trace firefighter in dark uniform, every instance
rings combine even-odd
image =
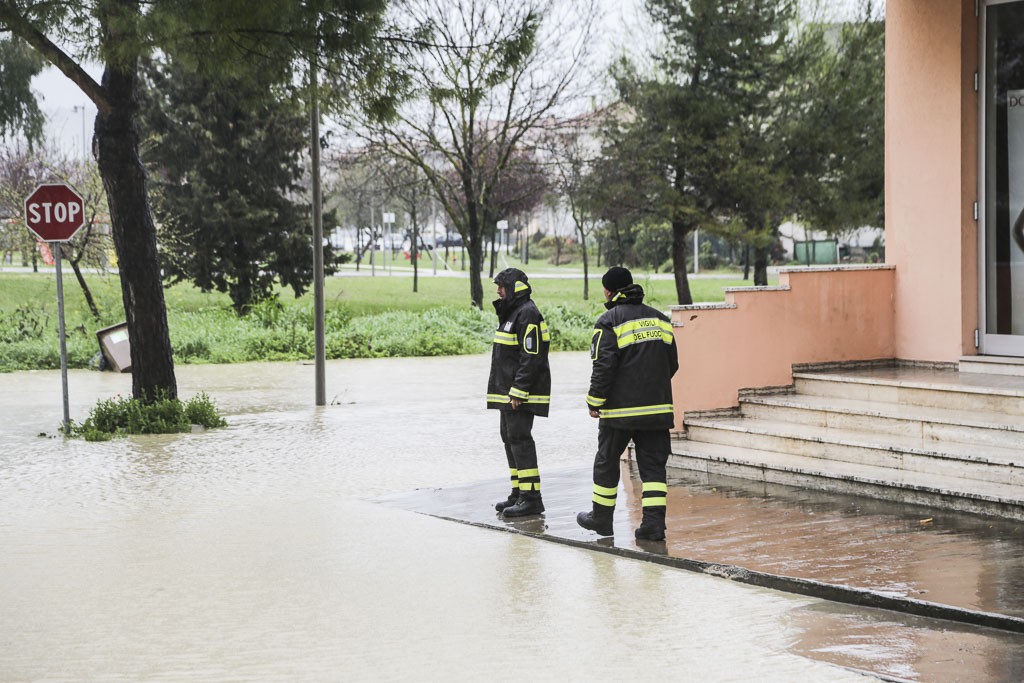
[[[577,524],[602,536],[613,536],[613,519],[620,473],[619,459],[631,439],[634,443],[637,463],[642,483],[642,522],[635,532],[637,540],[664,541],[667,488],[666,465],[670,449],[670,431],[674,423],[671,380],[678,368],[677,350],[670,320],[656,309],[643,304],[644,290],[633,282],[630,270],[613,266],[602,278],[607,310],[596,323],[591,344],[592,370],[591,383],[586,400],[591,417],[599,418],[598,446],[593,471],[593,510],[577,514]]]
[[[487,394],[487,408],[500,410],[500,436],[504,445],[511,477],[511,492],[507,499],[496,504],[495,509],[507,518],[539,514],[545,511],[541,495],[537,454],[532,429],[535,416],[547,417],[549,411],[551,380],[548,357],[550,339],[547,324],[531,297],[532,291],[525,273],[514,268],[501,271],[494,279],[499,298],[493,302],[498,318],[493,347]]]

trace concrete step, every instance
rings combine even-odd
[[[1024,486],[1024,450],[954,442],[924,441],[917,436],[888,434],[881,438],[873,432],[768,420],[750,417],[719,417],[688,420],[687,438],[690,442],[725,445],[747,450],[769,451],[904,471],[931,473],[955,477]]]
[[[875,368],[856,372],[793,372],[795,393],[891,404],[912,405],[970,412],[995,413],[1024,416],[1024,377],[975,373],[959,373],[954,369],[943,370],[908,368]]]
[[[1024,358],[1000,356],[965,356],[960,358],[958,366],[959,373],[972,373],[1006,375],[1024,377]]]
[[[984,481],[933,473],[899,469],[764,450],[752,449],[717,443],[695,442],[690,439],[676,439],[668,466],[714,474],[718,474],[774,483],[868,496],[946,509],[952,509],[1024,520],[1024,488],[1000,482]]]
[[[740,408],[744,416],[768,421],[793,423],[842,430],[868,432],[874,434],[917,438],[922,446],[952,442],[965,443],[980,447],[1019,448],[1024,442],[1024,416],[987,412],[973,412],[904,404],[891,404],[853,399],[796,394],[747,395],[740,398]]]

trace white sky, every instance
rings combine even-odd
[[[33,82],[33,88],[40,96],[40,106],[47,119],[46,137],[73,158],[81,158],[91,140],[96,108],[75,85],[55,68],[47,68]],[[607,63],[620,54],[641,48],[650,42],[651,32],[646,23],[643,8],[643,0],[597,0],[602,16],[594,37],[600,43],[593,52],[596,59]],[[865,0],[820,0],[829,10],[841,15],[854,14],[849,9],[859,7]],[[102,75],[99,67],[92,67],[89,72],[97,79]],[[595,84],[595,97],[602,94],[596,91],[605,84]],[[883,0],[874,0],[878,5]],[[85,128],[83,145],[83,124]]]

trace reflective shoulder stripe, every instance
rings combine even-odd
[[[662,341],[671,345],[674,338],[671,323],[664,321],[659,318],[646,318],[627,321],[613,328],[618,347],[622,348],[633,344],[654,341]]]
[[[550,335],[548,327],[546,320],[541,320],[540,325],[541,337],[543,341],[548,342],[550,341]]]

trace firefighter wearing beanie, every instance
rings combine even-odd
[[[670,449],[670,431],[674,422],[671,380],[678,368],[677,350],[670,320],[659,311],[643,303],[644,290],[634,282],[629,269],[612,266],[602,278],[607,310],[596,322],[591,344],[592,376],[586,401],[590,416],[599,419],[597,451],[594,464],[592,510],[577,514],[578,525],[602,536],[613,536],[613,520],[619,481],[619,458],[631,439],[634,443],[637,463],[642,483],[642,523],[634,533],[637,540],[664,541],[667,490],[666,465]]]

